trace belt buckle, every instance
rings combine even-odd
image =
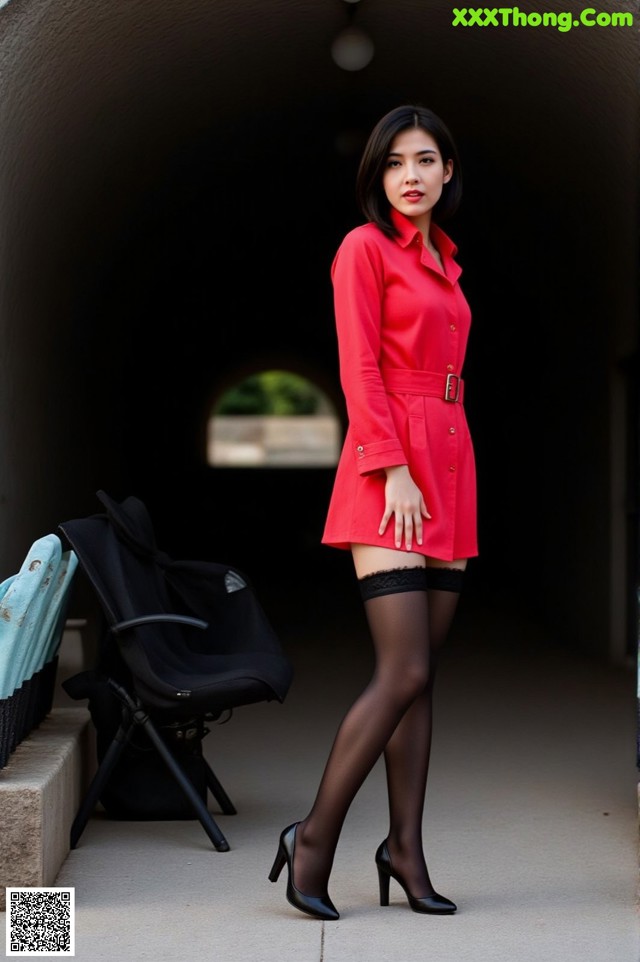
[[[460,376],[452,373],[446,375],[446,380],[444,396],[444,400],[450,402],[457,402],[460,394]]]

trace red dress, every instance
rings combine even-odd
[[[392,209],[392,218],[400,233],[390,239],[372,222],[355,228],[345,236],[333,260],[332,273],[341,383],[346,402],[349,424],[337,470],[322,538],[322,544],[348,550],[352,542],[395,548],[393,516],[382,536],[377,533],[385,505],[385,467],[406,463],[433,519],[423,519],[423,545],[412,544],[412,551],[448,562],[477,555],[477,501],[474,450],[462,402],[464,386],[461,376],[472,314],[457,280],[463,271],[453,258],[458,249],[444,231],[432,222],[430,236],[441,257],[445,273],[423,244],[422,234],[409,219]]]

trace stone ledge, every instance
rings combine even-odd
[[[89,711],[85,708],[54,708],[38,728],[20,743],[0,773],[0,911],[5,911],[6,886],[52,886],[70,850],[69,839],[71,825],[95,768],[95,739]]]

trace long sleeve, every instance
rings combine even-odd
[[[334,259],[331,271],[334,293],[334,303],[339,355],[340,377],[346,403],[354,455],[359,475],[365,475],[389,466],[408,463],[392,417],[379,366],[381,339],[382,308],[384,296],[383,266],[379,246],[368,239],[366,231],[356,229],[345,237]]]

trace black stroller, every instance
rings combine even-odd
[[[205,724],[240,706],[263,701],[284,701],[292,680],[292,668],[247,576],[236,568],[214,562],[174,560],[157,548],[152,523],[145,505],[134,496],[117,503],[103,491],[96,492],[105,512],[58,525],[61,540],[77,554],[79,572],[84,572],[96,594],[105,624],[98,665],[62,683],[66,692],[75,699],[89,698],[89,708],[97,730],[98,769],[72,825],[70,846],[74,849],[98,800],[113,817],[198,818],[218,851],[229,851],[229,844],[206,806],[207,790],[211,791],[225,815],[237,811],[202,753],[201,740],[209,731]],[[152,756],[165,779],[153,812],[135,813],[129,801],[142,780],[149,786],[149,774],[139,760]],[[123,807],[116,791],[123,783],[131,787],[128,807]],[[131,749],[142,737],[145,753],[132,756]],[[167,780],[179,799],[171,801]],[[176,815],[178,801],[184,809]]]

